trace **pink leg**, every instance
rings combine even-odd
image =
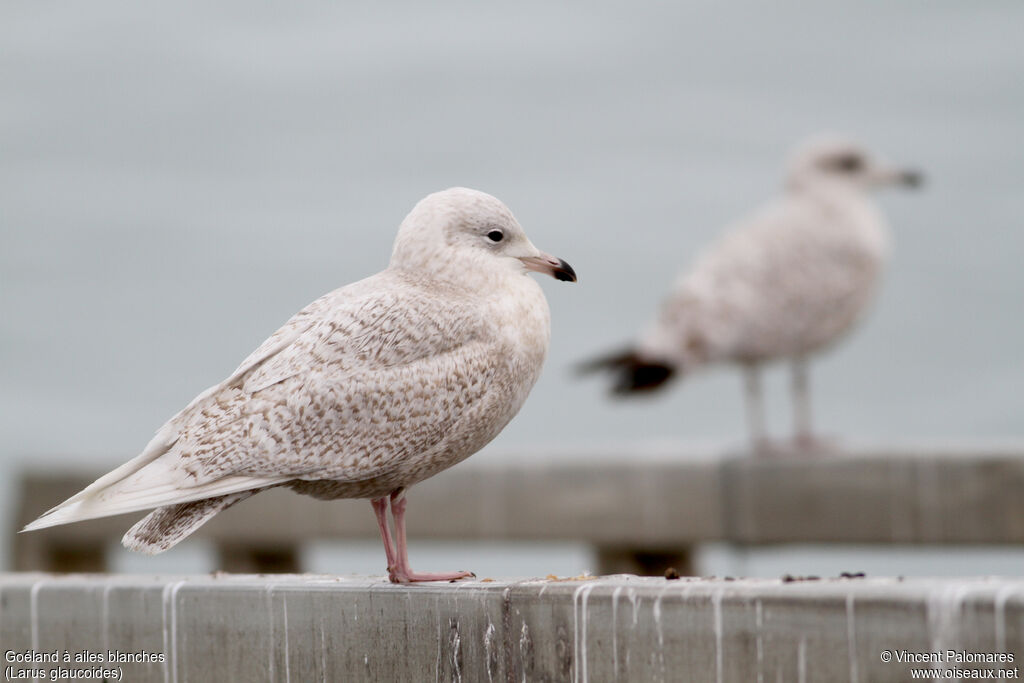
[[[403,488],[391,493],[391,510],[395,525],[397,564],[389,566],[389,577],[392,583],[404,583],[430,581],[451,581],[476,576],[471,572],[466,571],[443,573],[414,573],[409,565],[407,549],[405,519],[406,501]]]
[[[387,517],[388,501],[387,496],[371,500],[371,501],[383,541],[385,549],[389,573],[392,572],[397,563],[396,553],[389,526]]]

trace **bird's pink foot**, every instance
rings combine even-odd
[[[839,449],[838,439],[831,437],[818,435],[811,433],[798,433],[793,438],[791,447],[794,454],[808,456],[829,455],[837,452]]]
[[[779,444],[775,441],[767,437],[759,437],[752,440],[751,447],[754,455],[758,457],[770,457],[778,454],[779,450]]]
[[[809,458],[831,455],[837,453],[840,449],[837,439],[808,433],[794,435],[790,440],[778,440],[766,438],[760,438],[755,440],[752,445],[752,449],[755,456],[763,458],[790,458],[794,457]]]
[[[404,584],[418,582],[445,581],[454,581],[466,578],[475,578],[476,575],[472,572],[466,571],[434,573],[413,572],[410,570],[405,570],[389,567],[389,578],[392,583],[400,583]]]

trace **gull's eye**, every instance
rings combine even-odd
[[[846,154],[835,159],[834,164],[835,168],[841,172],[852,173],[860,171],[864,165],[863,159],[859,156],[852,154]]]
[[[487,233],[487,236],[491,241],[496,243],[502,241],[504,235],[502,231],[495,229]]]

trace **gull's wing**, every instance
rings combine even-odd
[[[730,359],[741,360],[795,354],[835,337],[849,327],[871,296],[883,256],[864,247],[856,238],[857,225],[818,202],[788,197],[768,205],[732,229],[700,256],[692,268],[680,277],[662,307],[657,322],[648,330],[640,344],[654,353],[684,354],[684,364]]]
[[[162,427],[140,456],[111,472],[29,525],[29,529],[190,501],[278,484],[295,478],[361,480],[394,468],[398,460],[434,447],[469,405],[480,400],[488,392],[489,352],[495,342],[480,310],[456,292],[438,293],[388,271],[323,296],[298,313],[245,360],[228,379],[202,393]]]

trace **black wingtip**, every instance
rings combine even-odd
[[[622,395],[651,391],[662,388],[675,374],[674,368],[666,364],[654,362],[638,361],[621,369],[613,389],[613,394]]]
[[[651,391],[662,387],[676,375],[676,367],[665,362],[642,358],[633,350],[626,350],[585,362],[577,366],[577,373],[587,374],[599,371],[609,371],[614,377],[611,393],[621,396]]]

